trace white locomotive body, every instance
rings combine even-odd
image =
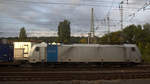
[[[130,63],[128,62],[137,63],[141,63],[141,55],[139,50],[137,46],[132,44],[116,45],[107,45],[89,44],[82,44],[64,45],[48,45],[44,44],[42,45],[36,44],[36,46],[35,44],[31,50],[29,58],[29,62],[33,63],[40,62],[74,62],[99,62],[97,63],[106,62],[117,62],[115,63],[125,62]]]

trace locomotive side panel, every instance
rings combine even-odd
[[[102,47],[101,51],[102,55],[102,59],[100,59],[104,62],[126,62],[126,53],[124,47],[114,46],[108,46],[106,47]]]
[[[140,59],[141,59],[140,56],[141,58],[140,52],[136,49],[138,49],[137,46],[133,45],[123,46],[125,45],[98,45],[94,46],[90,45],[63,45],[58,47],[58,62],[133,62],[138,63],[136,62],[141,62]],[[132,50],[133,46],[135,49],[135,51]]]
[[[91,46],[68,46],[70,45],[66,46],[65,45],[63,46],[59,46],[58,49],[58,62],[99,62],[100,58],[101,58],[100,55],[99,47]]]

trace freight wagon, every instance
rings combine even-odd
[[[13,62],[13,46],[12,45],[4,44],[0,44],[0,62]]]
[[[141,56],[140,52],[137,47],[137,46],[132,44],[118,45],[107,45],[89,44],[82,44],[64,45],[48,45],[44,43],[40,43],[42,44],[34,45],[30,53],[29,58],[28,58],[30,63],[45,62],[61,63],[65,62],[70,63],[70,62],[74,63],[79,62],[94,63],[92,62],[99,63],[141,63]]]

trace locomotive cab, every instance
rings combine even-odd
[[[142,61],[141,54],[137,46],[132,44],[125,44],[124,46],[126,47],[126,51],[127,61],[134,63],[141,63]]]
[[[39,43],[41,44],[36,44],[33,46],[29,55],[29,59],[28,57],[30,63],[44,62],[46,62],[46,50],[47,44],[45,43]]]

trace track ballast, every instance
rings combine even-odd
[[[106,67],[78,67],[80,68],[74,67],[70,67],[66,68],[60,67],[30,67],[26,68],[16,67],[1,67],[0,70],[0,81],[56,81],[73,80],[107,80],[124,79],[139,79],[150,78],[150,65],[137,65],[139,66],[131,67],[110,67],[104,68]]]

